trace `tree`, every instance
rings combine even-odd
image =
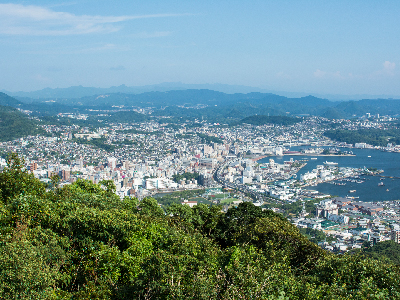
[[[144,198],[139,204],[140,215],[145,215],[155,217],[163,217],[165,214],[162,208],[158,205],[157,201],[153,198]]]
[[[45,192],[45,185],[35,178],[33,174],[28,174],[26,170],[24,170],[24,161],[18,157],[17,153],[10,153],[7,159],[7,167],[0,174],[0,201],[6,204],[13,198],[21,194],[43,195]]]

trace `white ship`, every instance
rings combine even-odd
[[[325,161],[324,164],[327,165],[338,165],[338,163],[336,162],[331,162]]]

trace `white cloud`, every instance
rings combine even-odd
[[[393,76],[395,75],[395,69],[396,65],[394,62],[386,61],[382,63],[383,67],[383,68],[370,74],[368,77],[372,79],[380,78],[384,77]]]
[[[384,73],[388,74],[389,75],[394,75],[395,68],[396,64],[394,62],[386,61],[383,64],[383,69]]]
[[[326,74],[327,73],[318,69],[313,73],[314,75],[314,77],[321,78],[323,78]]]
[[[106,33],[118,31],[120,28],[117,24],[128,20],[148,18],[171,17],[182,16],[182,14],[158,14],[131,16],[96,16],[82,15],[80,16],[65,12],[57,12],[47,8],[31,5],[27,6],[9,3],[10,4],[0,4],[0,34],[17,35],[70,35],[96,33]]]
[[[314,77],[319,78],[344,79],[345,77],[341,75],[340,71],[332,72],[323,71],[319,69],[318,69],[313,73]]]
[[[291,76],[282,71],[281,71],[277,73],[276,72],[276,77],[282,79],[291,79]]]

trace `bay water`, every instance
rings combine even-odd
[[[342,151],[352,151],[355,156],[326,156],[290,155],[267,157],[258,161],[260,163],[268,163],[271,157],[275,162],[280,164],[291,159],[295,160],[306,159],[308,164],[298,172],[298,178],[303,174],[314,169],[319,165],[322,165],[326,161],[338,163],[337,167],[370,168],[382,169],[384,171],[381,175],[388,177],[372,176],[362,176],[364,183],[359,183],[347,181],[342,181],[347,185],[336,185],[329,183],[321,183],[316,186],[306,187],[309,189],[317,190],[322,193],[343,197],[349,196],[354,197],[360,197],[356,200],[370,202],[392,200],[400,200],[400,153],[388,152],[384,152],[379,150],[371,149],[341,148]],[[308,147],[291,147],[290,151],[299,151]],[[382,187],[377,185],[381,182],[385,183]],[[356,190],[350,194],[349,190]],[[318,158],[312,160],[311,157]]]

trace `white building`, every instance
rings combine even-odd
[[[300,178],[301,181],[305,181],[313,179],[316,179],[318,175],[317,173],[313,172],[306,172],[306,173],[301,175]]]
[[[298,227],[303,228],[321,229],[322,229],[321,223],[319,222],[314,221],[309,219],[305,219],[303,220],[299,220],[297,224],[298,224]]]
[[[332,199],[321,200],[320,202],[317,206],[316,211],[316,215],[317,217],[322,216],[326,218],[330,215],[338,215],[338,206],[332,202]]]
[[[197,205],[197,201],[193,201],[185,200],[184,201],[180,203],[183,205],[187,205],[191,207],[192,209],[192,207]]]
[[[340,223],[347,224],[349,223],[349,217],[344,215],[330,214],[329,213],[328,220],[329,220]]]

